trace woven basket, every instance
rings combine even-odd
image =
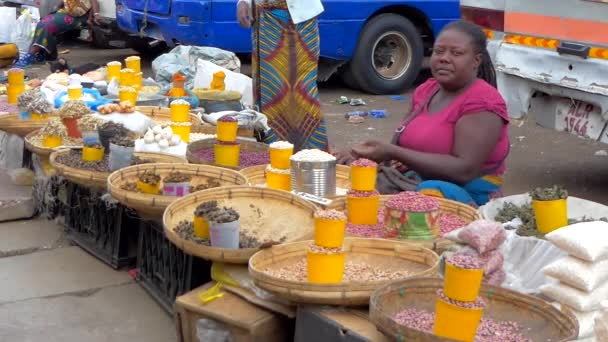
[[[171,121],[170,114],[170,109],[166,107],[146,106],[136,106],[136,111],[148,116],[157,122],[167,122]],[[191,130],[194,131],[198,131],[204,127],[210,125],[204,123],[199,117],[199,116],[193,113],[190,113],[190,122],[192,123]]]
[[[372,292],[380,286],[392,281],[375,281],[345,282],[338,284],[316,284],[312,283],[286,280],[270,275],[267,270],[282,268],[299,262],[306,257],[306,252],[311,241],[306,241],[277,246],[258,252],[250,259],[249,272],[256,285],[285,299],[298,303],[329,305],[367,305]],[[364,263],[375,269],[390,271],[409,271],[411,277],[421,277],[436,276],[438,270],[439,258],[437,254],[428,249],[405,242],[392,240],[356,238],[345,238],[344,243],[344,248],[346,252],[346,260]]]
[[[260,165],[244,168],[239,171],[247,177],[251,186],[257,186],[266,187],[266,171],[268,165]],[[351,187],[350,182],[350,167],[342,165],[336,165],[336,185],[338,189],[342,189],[345,191]],[[344,195],[337,194],[339,195],[329,197],[330,199],[334,199]]]
[[[51,153],[50,158],[50,162],[57,175],[61,176],[70,181],[85,187],[99,189],[106,189],[107,184],[107,180],[110,174],[109,172],[98,172],[73,168],[57,162],[56,159],[59,155],[65,154],[70,152],[70,150],[61,150]],[[146,160],[148,160],[159,163],[185,163],[186,161],[180,157],[168,154],[158,153],[136,152],[134,155]]]
[[[513,321],[518,323],[522,328],[524,335],[534,341],[570,341],[576,339],[579,327],[575,317],[561,312],[550,304],[540,299],[513,291],[498,287],[482,285],[480,293],[487,305],[482,317],[503,321]],[[376,290],[373,294],[370,301],[370,319],[380,331],[393,340],[410,341],[452,341],[402,326],[392,319],[401,310],[412,308],[434,312],[436,299],[436,291],[443,288],[443,280],[436,278],[422,278],[395,282],[384,286]]]
[[[318,209],[315,205],[288,192],[271,189],[256,188],[247,186],[231,186],[200,191],[176,200],[167,207],[163,216],[165,234],[175,245],[186,253],[214,261],[241,264],[246,264],[251,256],[260,249],[251,248],[232,250],[201,245],[182,238],[174,230],[178,223],[184,220],[192,221],[194,211],[199,204],[212,200],[218,200],[218,205],[232,207],[240,214],[241,229],[255,232],[263,242],[270,240],[278,240],[281,236],[286,236],[286,242],[298,241],[312,238],[314,231],[314,212]]]
[[[214,161],[210,161],[204,160],[196,156],[193,152],[203,149],[213,149],[216,139],[205,139],[194,142],[188,145],[187,149],[186,156],[189,162],[195,164],[204,164],[217,166]],[[269,147],[265,144],[236,138],[240,144],[241,151],[264,152],[269,152]],[[230,169],[241,170],[241,168],[232,168]]]
[[[247,178],[236,171],[227,169],[204,165],[165,163],[166,164],[157,163],[153,164],[142,164],[133,166],[118,170],[111,174],[107,180],[107,187],[110,194],[121,203],[126,206],[137,210],[140,215],[160,218],[169,204],[179,198],[178,197],[147,194],[124,190],[122,186],[130,182],[137,182],[139,173],[140,174],[147,170],[152,170],[157,174],[163,178],[173,171],[179,171],[180,173],[189,175],[193,178],[190,183],[194,186],[204,182],[210,178],[219,180],[222,186],[235,185],[243,185],[247,184]]]
[[[42,157],[47,157],[53,152],[61,149],[65,149],[65,147],[49,148],[42,146],[34,144],[31,140],[31,138],[37,135],[38,135],[40,130],[36,130],[26,135],[24,138],[25,147],[30,151],[35,154]]]
[[[457,215],[469,223],[481,219],[481,215],[474,208],[464,204],[450,200],[439,198],[436,199],[439,200],[441,212],[449,213]],[[400,240],[416,244],[432,250],[440,254],[454,244],[454,242],[443,238],[432,240]],[[346,196],[340,196],[332,200],[334,201],[328,206],[328,209],[333,209],[346,212],[347,208]],[[380,208],[383,208],[385,203],[393,196],[390,195],[380,195]]]
[[[48,120],[21,120],[18,114],[13,113],[11,114],[6,114],[0,115],[0,130],[23,137],[27,136],[29,134],[34,131],[38,130],[42,128],[47,124]]]

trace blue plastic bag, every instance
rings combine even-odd
[[[111,103],[111,101],[106,99],[102,97],[101,93],[97,89],[89,88],[83,88],[83,95],[89,95],[93,97],[93,100],[82,100],[95,112],[99,106]],[[55,107],[60,108],[65,102],[69,100],[67,96],[67,90],[65,90],[56,95],[55,100]]]

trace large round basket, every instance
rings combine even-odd
[[[441,198],[436,198],[439,200],[441,212],[453,214],[458,216],[468,223],[481,219],[480,215],[475,208],[469,206],[461,203]],[[443,238],[432,240],[400,240],[416,244],[432,250],[440,254],[454,244],[454,242]],[[346,196],[340,196],[332,200],[332,202],[327,208],[346,212],[347,206]],[[393,196],[390,195],[380,195],[380,208],[384,208],[384,204]]]
[[[135,110],[148,116],[157,122],[167,122],[171,121],[170,114],[170,109],[166,107],[146,106],[137,106]],[[192,124],[192,130],[200,130],[202,127],[210,125],[204,123],[199,117],[199,116],[193,113],[190,113],[190,121]]]
[[[4,114],[0,115],[0,130],[23,137],[34,131],[42,128],[47,124],[48,120],[21,120],[18,114],[14,113],[9,114]]]
[[[122,187],[128,183],[136,183],[139,175],[147,170],[151,170],[163,179],[172,172],[176,171],[192,177],[190,184],[194,187],[205,183],[210,179],[218,180],[222,186],[235,185],[243,185],[247,184],[247,178],[236,171],[207,165],[164,163],[154,163],[150,164],[142,164],[129,167],[115,171],[107,178],[107,187],[110,194],[121,203],[126,206],[137,210],[140,215],[160,218],[169,204],[179,198],[172,196],[154,195],[125,190]]]
[[[99,172],[75,168],[57,162],[56,159],[59,155],[70,153],[71,150],[66,149],[51,153],[50,158],[50,162],[57,175],[61,176],[70,181],[85,187],[99,189],[106,189],[107,184],[107,180],[110,174],[109,172]],[[186,161],[180,157],[172,155],[160,153],[137,152],[133,155],[148,161],[158,163],[185,163]]]
[[[315,205],[288,192],[278,190],[258,188],[247,186],[230,186],[200,191],[186,196],[175,201],[168,206],[163,216],[165,235],[179,248],[188,254],[215,261],[239,264],[246,264],[250,257],[260,248],[244,248],[232,250],[207,246],[183,238],[174,231],[179,223],[185,220],[192,221],[194,212],[197,206],[207,201],[216,200],[219,206],[233,207],[240,215],[240,223],[241,231],[247,231],[256,236],[260,242],[276,242],[284,237],[284,242],[298,241],[312,238],[314,230],[314,214],[317,209]]]
[[[330,305],[345,305],[352,306],[367,305],[372,292],[380,286],[399,279],[348,281],[336,284],[322,284],[299,281],[287,280],[277,277],[275,272],[289,268],[295,268],[305,260],[308,248],[312,241],[305,241],[277,246],[256,253],[249,261],[249,272],[257,286],[262,288],[292,302],[300,303]],[[404,271],[408,273],[408,277],[424,277],[437,276],[439,256],[429,249],[405,242],[393,240],[354,238],[345,238],[343,247],[346,253],[346,263],[351,262],[355,264],[365,264],[373,269],[387,272]],[[302,272],[307,272],[304,266]]]
[[[65,146],[61,146],[56,148],[49,148],[39,145],[35,144],[32,139],[39,134],[40,130],[38,129],[26,135],[24,139],[25,146],[29,151],[42,157],[49,157],[52,152],[67,148]]]
[[[209,149],[213,150],[216,139],[203,139],[194,142],[188,145],[186,155],[187,158],[190,163],[199,164],[206,164],[210,165],[221,166],[215,164],[214,160],[206,160],[198,156],[196,152],[202,150]],[[240,145],[241,152],[257,152],[268,153],[269,149],[268,145],[238,138],[237,139]],[[232,169],[241,170],[241,167],[232,168]],[[267,159],[265,164],[269,163],[269,155]]]
[[[562,313],[550,304],[540,299],[502,288],[483,284],[480,293],[487,305],[483,313],[483,317],[499,321],[515,321],[522,329],[524,335],[534,341],[570,341],[576,339],[579,329],[577,320],[574,316]],[[392,340],[409,341],[452,341],[400,325],[393,318],[396,314],[405,309],[416,309],[434,312],[438,289],[443,289],[443,280],[436,278],[421,278],[395,282],[384,286],[376,290],[373,294],[370,301],[370,319],[382,333]]]
[[[241,169],[240,172],[247,177],[251,186],[266,187],[266,171],[268,164],[266,165],[258,165],[245,168]],[[336,198],[340,196],[344,196],[347,191],[350,187],[350,167],[342,165],[336,165],[336,196],[328,197],[331,199]]]

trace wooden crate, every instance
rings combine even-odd
[[[283,316],[258,307],[239,297],[224,290],[224,296],[203,305],[197,295],[213,286],[216,282],[210,282],[176,299],[174,310],[175,323],[179,342],[199,342],[197,335],[197,320],[202,319],[211,319],[226,325],[232,334],[235,342],[280,342],[293,340],[292,321]]]

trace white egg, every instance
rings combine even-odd
[[[169,147],[169,143],[166,139],[162,139],[162,140],[158,142],[159,147],[161,148],[165,148]]]
[[[160,134],[156,134],[155,137],[155,141],[157,142],[161,142],[159,141],[163,140],[163,136]]]
[[[179,135],[173,135],[170,140],[171,146],[175,146],[179,145],[182,141]]]
[[[155,134],[159,134],[163,131],[162,126],[158,125],[154,127],[152,128],[154,129],[152,129]]]

